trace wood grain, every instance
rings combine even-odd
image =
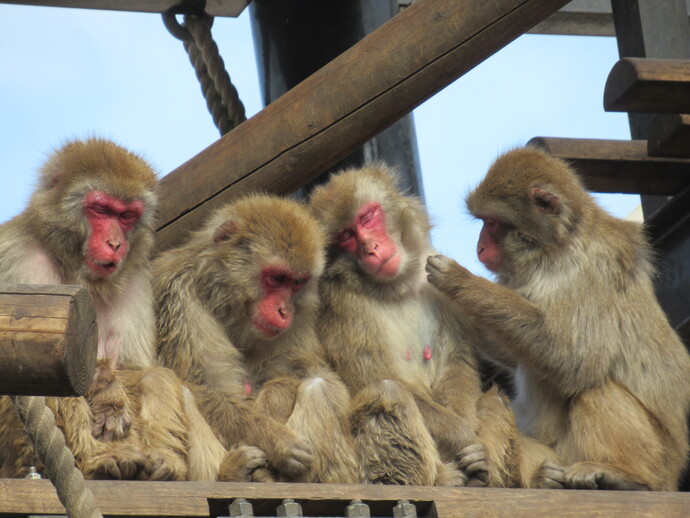
[[[690,158],[690,115],[686,114],[658,114],[653,118],[649,128],[648,141],[648,154],[651,156]]]
[[[97,350],[97,330],[95,309],[88,291],[79,286],[9,285],[0,285],[0,394],[19,395],[71,396],[84,394],[91,382],[95,369]]]

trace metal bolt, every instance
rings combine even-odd
[[[253,507],[250,502],[243,498],[237,498],[229,505],[229,513],[230,517],[239,518],[246,518],[253,517]]]
[[[27,479],[40,479],[42,478],[40,474],[37,471],[36,467],[32,466],[30,468],[29,466],[29,471],[25,477]]]
[[[358,499],[356,499],[351,501],[351,504],[347,506],[346,511],[346,518],[368,518],[371,516],[369,506]]]
[[[300,504],[295,502],[293,499],[284,499],[281,504],[277,508],[277,517],[298,518],[302,518],[302,509]]]
[[[416,518],[417,516],[416,507],[407,500],[399,500],[397,505],[393,509],[393,514],[394,518]]]

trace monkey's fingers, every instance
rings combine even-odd
[[[564,489],[566,486],[565,471],[562,467],[548,463],[544,463],[540,468],[536,475],[534,480],[532,483],[532,487],[546,489]]]
[[[465,447],[457,456],[456,462],[461,470],[468,476],[469,480],[468,485],[475,487],[482,487],[488,485],[489,481],[489,465],[487,453],[483,445],[478,443]]]

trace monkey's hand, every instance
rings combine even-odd
[[[469,280],[475,277],[470,271],[460,265],[455,261],[442,255],[435,255],[427,258],[426,273],[427,271],[427,280],[439,290],[449,295],[453,295],[467,286]]]
[[[459,468],[466,474],[468,479],[467,486],[474,487],[486,487],[489,483],[489,465],[488,456],[484,446],[480,443],[476,443],[466,447],[458,453],[456,462]]]
[[[105,441],[117,440],[125,436],[128,432],[131,424],[131,420],[127,411],[128,398],[122,386],[117,379],[107,360],[99,360],[93,382],[85,397],[93,415],[92,434],[94,438]]]

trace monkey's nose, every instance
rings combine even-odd
[[[113,250],[117,252],[121,246],[121,242],[118,240],[116,241],[112,240],[108,240],[107,243]]]

